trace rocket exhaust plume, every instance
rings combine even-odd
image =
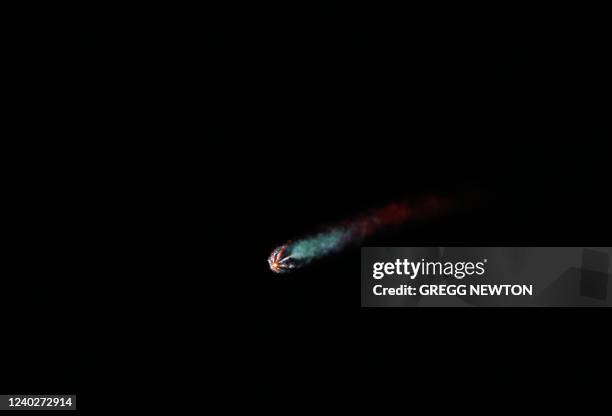
[[[305,238],[294,241],[290,241],[274,249],[268,259],[270,270],[276,273],[286,273],[298,268],[302,267],[315,260],[337,252],[349,246],[360,244],[364,239],[373,234],[394,225],[399,225],[408,221],[423,219],[438,214],[447,209],[448,201],[439,198],[429,197],[410,203],[392,203],[380,209],[375,210],[338,225],[334,226],[327,230]]]

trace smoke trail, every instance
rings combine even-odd
[[[448,203],[442,199],[430,197],[411,203],[392,203],[383,208],[373,211],[342,224],[333,227],[326,231],[295,241],[286,243],[274,249],[268,260],[269,265],[271,270],[277,273],[284,273],[303,266],[317,259],[337,252],[350,245],[355,245],[360,243],[371,234],[391,226],[400,224],[410,220],[422,219],[429,216],[437,214],[448,207]]]

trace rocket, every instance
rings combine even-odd
[[[291,256],[286,254],[287,245],[285,244],[273,250],[271,254],[268,259],[268,263],[271,270],[276,273],[285,273],[296,267],[296,263]]]

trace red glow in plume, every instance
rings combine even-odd
[[[414,202],[391,203],[384,207],[373,211],[362,217],[357,218],[353,225],[356,225],[364,238],[377,231],[388,226],[398,225],[410,220],[424,219],[439,214],[448,208],[448,202],[442,199],[435,197],[427,197]]]

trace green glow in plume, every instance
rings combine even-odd
[[[318,234],[313,237],[298,241],[290,245],[290,253],[292,258],[310,260],[340,249],[349,241],[350,231],[343,229],[337,229],[327,232]]]

